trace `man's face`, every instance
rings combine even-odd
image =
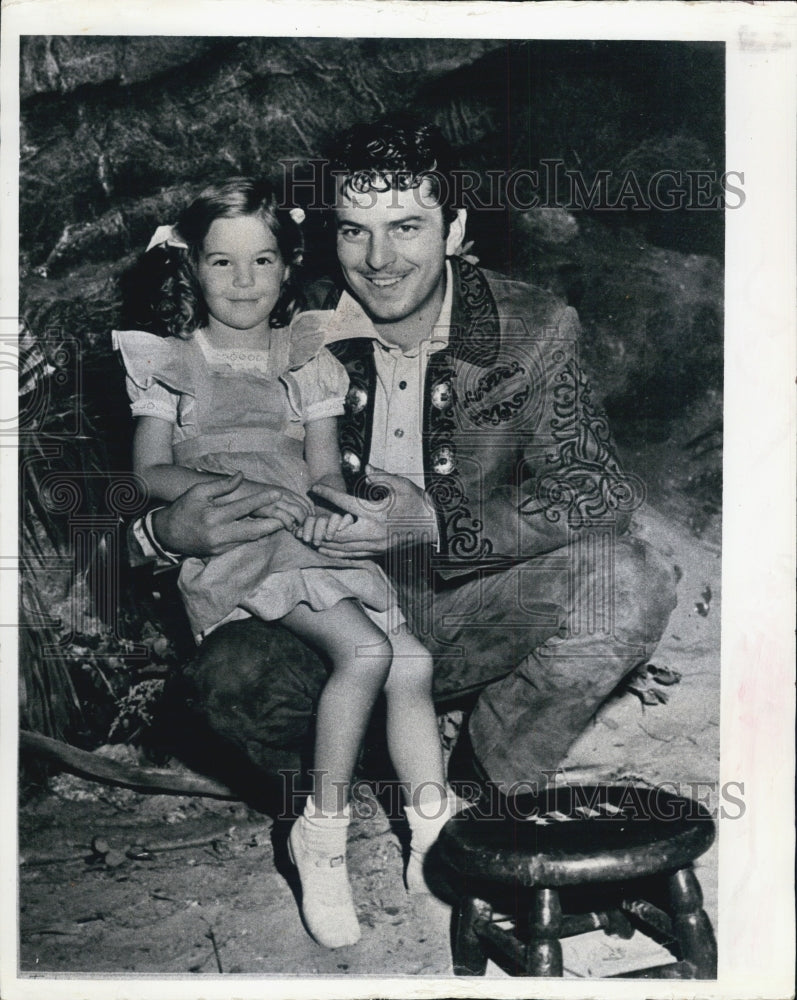
[[[436,320],[443,297],[445,256],[461,244],[464,231],[464,211],[452,224],[446,238],[441,207],[432,200],[428,181],[424,180],[418,188],[402,191],[394,190],[358,193],[339,185],[335,212],[337,228],[337,254],[345,278],[352,292],[375,323],[386,324],[429,317],[430,324]]]

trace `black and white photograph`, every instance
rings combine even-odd
[[[793,951],[794,78],[795,17],[786,4],[636,5],[627,23],[613,17],[624,4],[438,3],[242,4],[152,13],[87,6],[85,18],[57,3],[4,14],[2,320],[4,366],[2,583],[3,945],[3,997],[116,996],[673,996],[748,996],[787,997]],[[752,107],[770,78],[784,97]]]

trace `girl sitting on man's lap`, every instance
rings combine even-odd
[[[413,836],[405,883],[410,891],[426,892],[422,861],[449,815],[438,732],[431,694],[432,659],[404,622],[388,579],[374,563],[325,557],[314,548],[353,518],[315,508],[307,495],[319,481],[343,489],[336,425],[348,386],[347,372],[323,346],[322,335],[289,326],[296,309],[297,272],[302,254],[301,209],[281,209],[269,184],[241,178],[207,188],[180,216],[175,227],[159,227],[146,255],[159,276],[147,294],[151,333],[135,330],[113,332],[127,370],[127,385],[135,417],[134,466],[154,497],[171,502],[194,484],[219,480],[219,502],[230,502],[272,488],[257,516],[272,518],[274,531],[262,540],[246,543],[212,558],[186,558],[178,582],[198,642],[220,623],[249,616],[278,621],[329,658],[331,671],[318,704],[313,792],[289,836],[289,849],[300,874],[304,920],[318,942],[331,948],[355,943],[360,935],[345,862],[351,778],[366,725],[380,691],[386,694],[388,747],[407,800],[405,810]]]

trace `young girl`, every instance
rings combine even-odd
[[[132,330],[113,333],[125,365],[132,412],[137,418],[134,442],[134,466],[153,496],[170,502],[196,483],[243,472],[244,479],[227,501],[273,486],[275,500],[256,513],[275,518],[274,533],[211,558],[186,558],[178,581],[197,641],[223,622],[252,615],[280,622],[327,657],[332,669],[318,706],[313,791],[289,835],[290,852],[301,878],[303,919],[316,941],[331,948],[355,943],[360,934],[345,863],[350,781],[366,725],[379,692],[386,691],[388,747],[404,791],[412,839],[406,882],[409,891],[424,892],[423,859],[449,815],[438,732],[431,696],[431,658],[399,615],[393,590],[383,572],[374,563],[326,558],[314,548],[352,518],[315,510],[306,493],[319,481],[343,488],[335,424],[348,388],[347,372],[322,345],[323,335],[290,322],[296,304],[296,274],[302,253],[301,210],[279,209],[274,191],[266,183],[237,179],[207,188],[180,216],[176,227],[159,227],[143,260],[159,276],[148,294],[149,325],[164,335]],[[388,616],[398,624],[386,633]]]

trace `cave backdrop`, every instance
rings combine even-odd
[[[483,171],[537,170],[546,159],[588,178],[610,170],[612,195],[630,171],[643,189],[659,170],[720,176],[724,168],[724,50],[720,44],[421,39],[30,36],[21,45],[20,273],[21,319],[20,431],[22,543],[21,724],[89,748],[114,740],[145,744],[166,672],[192,648],[170,577],[126,569],[123,520],[141,505],[135,486],[127,481],[132,431],[122,371],[111,350],[110,330],[121,322],[118,282],[159,224],[168,223],[207,181],[235,174],[273,174],[277,161],[311,159],[343,126],[402,110],[438,122],[468,168]],[[632,207],[633,197],[617,210],[560,205],[545,190],[546,207],[471,211],[468,237],[481,264],[551,289],[578,309],[583,326],[582,351],[628,467],[646,481],[651,501],[698,533],[718,532],[721,492],[723,211]],[[322,273],[331,263],[321,238],[306,263],[309,274]],[[318,215],[309,212],[308,235],[320,234]]]

